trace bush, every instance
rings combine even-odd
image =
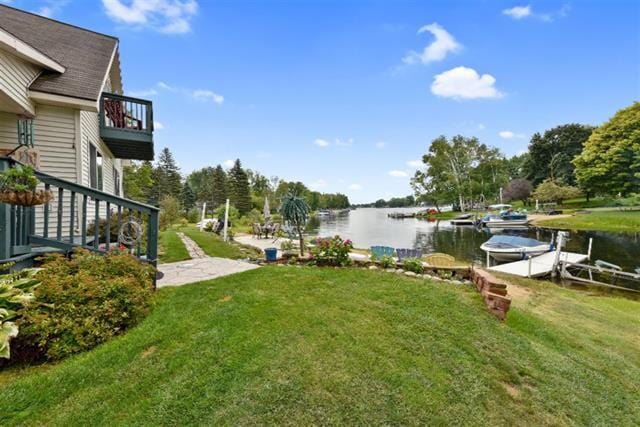
[[[201,217],[201,213],[199,209],[195,208],[193,208],[188,211],[186,218],[187,219],[189,223],[197,223],[199,222]]]
[[[349,253],[353,246],[351,240],[343,240],[340,236],[336,236],[330,239],[317,238],[315,246],[310,250],[317,265],[328,266],[347,266],[351,264],[351,260],[349,257]]]
[[[405,258],[402,263],[403,267],[404,270],[413,272],[417,274],[422,274],[424,271],[424,267],[421,260],[417,258],[409,257],[410,258]]]
[[[229,212],[229,218],[228,216],[229,221],[236,220],[240,217],[240,214],[237,208],[236,208],[232,205],[230,205]],[[226,206],[225,204],[221,204],[215,211],[215,218],[222,219],[224,219]]]
[[[164,230],[176,222],[180,216],[181,209],[180,202],[173,196],[168,195],[163,197],[160,201],[159,229]]]
[[[578,188],[570,186],[565,186],[551,179],[547,179],[536,188],[532,195],[534,199],[537,199],[542,202],[555,202],[559,204],[564,200],[580,197],[582,193]]]
[[[395,268],[396,266],[396,262],[394,258],[392,256],[388,255],[383,255],[385,256],[380,257],[378,261],[378,262],[381,267],[386,269],[391,268]]]
[[[0,275],[0,358],[10,358],[10,352],[9,341],[18,335],[19,329],[15,322],[19,317],[19,312],[34,298],[33,291],[38,284],[37,280],[32,277],[35,275],[35,270],[23,270],[19,272]],[[8,269],[11,265],[0,265],[0,270]]]
[[[39,272],[35,276],[40,282],[34,293],[35,301],[23,309],[18,324],[21,332],[11,353],[21,360],[35,360],[40,359],[55,360],[90,349],[132,327],[147,315],[153,293],[152,280],[154,272],[151,266],[141,264],[133,256],[115,251],[102,255],[79,249],[70,259],[58,254],[48,256]]]

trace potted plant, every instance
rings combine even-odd
[[[24,165],[24,166],[19,165],[0,173],[0,202],[22,206],[34,206],[49,203],[53,198],[53,193],[48,190],[37,190],[38,181],[31,166]]]

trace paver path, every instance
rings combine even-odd
[[[223,258],[211,257],[207,256],[195,242],[181,233],[178,233],[192,258],[191,260],[162,264],[158,265],[158,270],[163,273],[163,277],[157,281],[157,287],[179,286],[191,283],[212,279],[258,268],[260,266],[246,262]]]
[[[194,259],[205,258],[207,256],[199,245],[194,241],[181,232],[176,233],[181,239],[185,246],[191,258]]]

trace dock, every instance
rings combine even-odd
[[[557,252],[547,252],[547,253],[528,259],[489,267],[489,270],[499,272],[511,274],[523,277],[542,277],[551,274],[556,264]],[[590,257],[586,254],[582,254],[562,251],[559,257],[559,263],[567,263],[569,264],[582,263]]]

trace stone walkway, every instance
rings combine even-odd
[[[242,261],[223,258],[209,257],[203,251],[194,241],[186,236],[182,233],[178,233],[186,247],[192,259],[190,260],[164,264],[159,264],[158,269],[164,276],[157,281],[157,288],[172,286],[178,286],[201,281],[208,280],[254,269],[260,266]]]

